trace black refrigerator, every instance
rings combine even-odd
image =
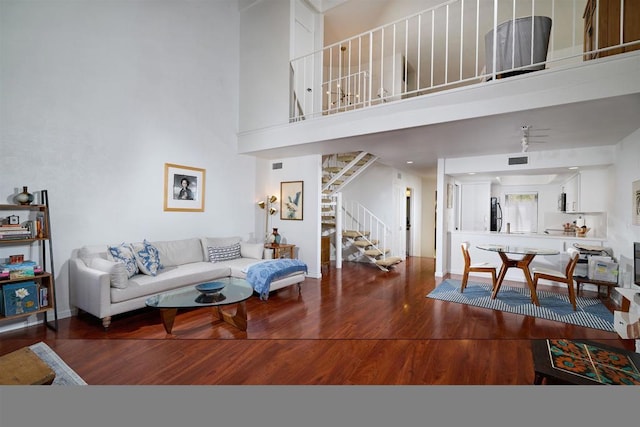
[[[500,232],[502,227],[502,212],[500,204],[497,197],[490,197],[490,231],[495,231]]]

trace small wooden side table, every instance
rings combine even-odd
[[[586,283],[587,284],[592,284],[598,286],[598,295],[600,295],[600,287],[604,285],[607,289],[607,298],[610,299],[611,288],[619,286],[617,282],[612,282],[602,281],[590,279],[588,277],[580,276],[574,276],[573,279],[575,280],[577,288],[577,293],[579,294],[581,290],[581,285]]]
[[[272,249],[274,253],[273,254],[273,259],[286,258],[295,259],[295,244],[273,244],[269,243],[264,245],[266,249]]]

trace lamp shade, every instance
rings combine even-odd
[[[275,203],[277,200],[277,196],[273,195],[269,197],[269,203]]]
[[[261,201],[257,203],[260,208],[263,209],[265,208],[266,204],[266,202],[265,201]]]

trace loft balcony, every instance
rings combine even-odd
[[[452,0],[325,47],[320,50],[291,61],[290,122],[313,119],[472,85],[481,85],[487,81],[549,69],[580,67],[588,61],[640,49],[640,4],[623,0]]]

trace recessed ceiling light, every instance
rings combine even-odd
[[[413,164],[414,162],[410,160],[406,161],[407,164]]]
[[[570,170],[575,170],[579,168],[576,166],[571,167],[567,168]]]
[[[475,172],[469,172],[468,175],[475,175]]]

